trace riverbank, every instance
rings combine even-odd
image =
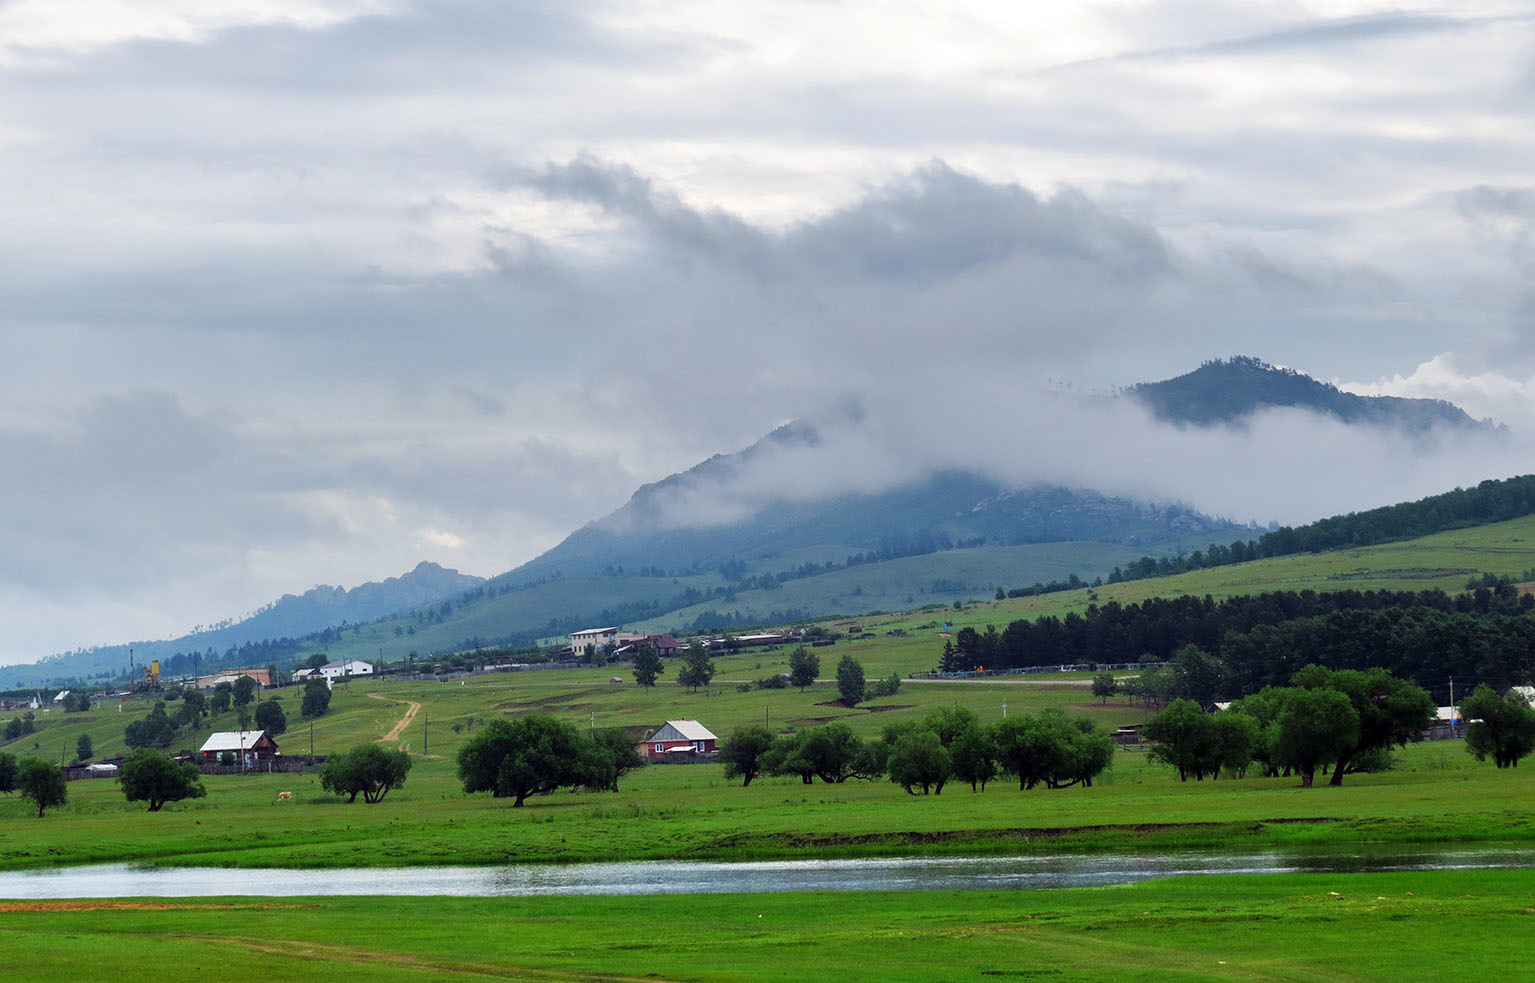
[[[108,970],[119,983],[201,983],[211,971],[246,966],[266,977],[297,982],[367,979],[402,983],[449,978],[573,980],[773,980],[819,983],[825,979],[903,981],[1015,978],[1098,983],[1307,980],[1422,983],[1458,976],[1519,979],[1525,959],[1521,942],[1535,917],[1535,901],[1528,872],[1448,871],[1380,874],[1320,874],[1182,878],[1112,888],[982,892],[834,893],[605,898],[320,898],[153,901],[0,902],[0,916],[18,979],[90,979]]]
[[[625,777],[621,793],[559,792],[514,809],[508,801],[465,795],[443,761],[429,762],[380,805],[348,804],[322,791],[313,776],[226,776],[207,779],[208,797],[170,805],[156,814],[125,802],[115,782],[74,782],[69,804],[39,819],[15,796],[0,797],[0,869],[127,861],[172,865],[306,868],[474,865],[654,859],[751,860],[817,857],[984,855],[1210,849],[1249,851],[1334,844],[1534,842],[1535,772],[1527,768],[1498,771],[1446,743],[1408,748],[1398,771],[1349,777],[1344,786],[1300,789],[1293,778],[1181,783],[1142,755],[1122,754],[1108,780],[1089,788],[1020,792],[1015,785],[992,783],[982,794],[951,784],[941,796],[913,797],[888,782],[802,785],[796,780],[760,780],[745,788],[724,779],[719,765],[659,766]]]

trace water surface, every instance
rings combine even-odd
[[[1136,855],[846,859],[745,862],[691,862],[649,861],[555,865],[302,870],[272,869],[160,868],[121,864],[82,866],[43,871],[0,872],[0,897],[26,900],[129,897],[388,895],[437,896],[635,895],[833,891],[1041,889],[1121,884],[1180,875],[1464,869],[1526,869],[1535,867],[1535,848],[1523,845],[1462,850],[1283,852],[1277,851],[1243,854],[1175,853]]]

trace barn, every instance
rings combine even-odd
[[[705,756],[713,756],[717,749],[717,737],[696,720],[677,720],[667,722],[646,739],[644,751],[648,761],[653,762],[688,760]]]

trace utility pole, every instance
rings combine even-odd
[[[429,714],[423,714],[423,757],[427,756],[429,752],[428,736],[429,732]]]

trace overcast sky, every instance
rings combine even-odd
[[[0,663],[101,643],[174,636],[323,582],[348,586],[405,572],[424,558],[482,576],[506,571],[625,501],[636,486],[747,444],[789,418],[815,418],[833,434],[812,490],[898,481],[932,465],[970,464],[1019,481],[1076,481],[1246,520],[1297,522],[1535,468],[1535,35],[1528,3],[1206,2],[691,2],[0,0],[0,538]],[[1244,431],[1179,436],[1095,395],[1249,353],[1361,392],[1442,397],[1510,426],[1504,441],[1368,437],[1293,414],[1274,414]],[[721,515],[762,493],[735,488]]]

